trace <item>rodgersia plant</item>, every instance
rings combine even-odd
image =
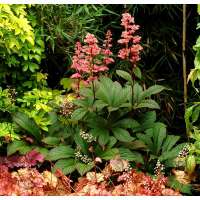
[[[93,159],[97,157],[103,160],[109,160],[118,155],[124,159],[148,166],[149,162],[155,161],[155,159],[160,159],[163,161],[172,161],[178,155],[181,145],[174,149],[174,144],[179,140],[176,136],[168,136],[163,129],[164,124],[156,122],[156,113],[151,109],[159,109],[159,105],[151,97],[165,89],[163,86],[155,85],[148,88],[143,88],[138,82],[136,78],[141,78],[141,73],[139,69],[136,65],[140,58],[140,54],[143,48],[140,44],[141,37],[135,34],[140,27],[134,23],[134,18],[128,13],[123,13],[121,25],[126,29],[122,33],[121,38],[117,42],[124,46],[119,50],[118,57],[113,55],[110,49],[112,46],[111,41],[111,32],[108,31],[102,48],[99,47],[98,42],[94,35],[88,33],[84,41],[86,45],[82,46],[80,42],[76,43],[76,50],[71,68],[76,69],[76,73],[71,78],[77,78],[78,82],[79,98],[72,102],[78,107],[71,115],[71,120],[78,123],[78,127],[83,130],[76,145],[80,144],[78,157],[86,155]],[[124,85],[109,78],[109,75],[101,72],[108,72],[108,65],[112,63],[117,62],[119,58],[130,62],[132,66],[129,73],[118,69],[116,72],[122,79],[126,81]],[[86,132],[88,138],[91,134],[95,139],[95,141],[88,143],[84,141]],[[87,82],[87,87],[79,88],[80,80]],[[140,154],[141,150],[138,150],[137,144],[142,147],[142,150],[146,152],[145,158]],[[166,138],[166,145],[162,147]],[[170,142],[170,147],[167,146],[167,142]],[[162,135],[162,139],[156,139]],[[147,112],[150,108],[152,112]],[[176,141],[172,142],[175,137]],[[154,149],[151,144],[155,145]],[[145,138],[149,139],[147,142]],[[115,56],[117,59],[114,61]],[[155,127],[156,131],[152,128]],[[173,153],[170,157],[171,152]]]

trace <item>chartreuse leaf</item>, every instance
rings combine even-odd
[[[59,146],[54,148],[49,151],[49,153],[46,158],[48,160],[52,160],[52,161],[61,159],[63,158],[67,158],[74,157],[74,149],[69,146],[67,146],[61,145],[63,146]]]

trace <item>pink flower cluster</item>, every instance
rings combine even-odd
[[[86,82],[87,83],[88,83],[98,78],[98,74],[101,72],[107,71],[108,69],[107,65],[115,61],[109,57],[113,54],[110,50],[111,45],[110,43],[112,39],[111,37],[112,35],[110,31],[108,31],[106,35],[106,38],[104,42],[104,48],[100,48],[98,45],[98,41],[93,34],[88,33],[85,38],[84,41],[85,45],[84,46],[79,42],[76,43],[75,50],[75,54],[73,57],[73,62],[71,68],[75,69],[76,73],[71,76],[71,78],[80,79],[78,80],[83,79],[84,81],[84,77],[87,77]]]
[[[134,17],[133,17],[128,13],[123,13],[122,16],[121,25],[124,26],[125,30],[125,31],[122,32],[121,37],[121,39],[117,41],[119,43],[125,46],[125,47],[119,50],[118,57],[120,57],[122,59],[129,59],[131,63],[135,66],[136,62],[140,60],[140,51],[143,49],[141,45],[139,44],[141,40],[141,37],[137,35],[134,35],[137,30],[139,29],[139,25],[136,25],[134,21]]]

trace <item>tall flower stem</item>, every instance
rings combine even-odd
[[[183,30],[182,35],[182,61],[183,73],[184,89],[184,108],[186,111],[187,95],[187,79],[186,64],[186,57],[185,53],[186,47],[186,6],[184,3],[183,8],[183,19],[182,30],[183,28],[182,32]]]

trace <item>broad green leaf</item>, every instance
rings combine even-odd
[[[142,74],[140,68],[139,67],[135,67],[133,70],[134,73],[137,78],[141,79],[142,78]]]
[[[144,100],[140,103],[133,107],[136,109],[143,108],[157,109],[160,109],[160,106],[158,105],[156,101],[149,99],[145,100]]]
[[[109,141],[107,145],[108,148],[112,148],[117,142],[117,139],[115,137],[111,136],[109,137]]]
[[[127,148],[119,148],[120,157],[125,160],[131,161],[135,161],[137,163],[142,163],[143,165],[144,161],[142,155],[140,153],[132,151]]]
[[[131,76],[128,72],[121,70],[116,70],[117,75],[118,75],[124,79],[130,82],[131,83],[133,83],[132,77]]]
[[[166,89],[166,88],[160,85],[154,85],[150,87],[144,91],[143,90],[142,99],[146,99],[144,98],[149,97],[152,95],[159,93],[165,89]]]
[[[42,142],[46,143],[44,144],[52,145],[56,145],[60,143],[60,139],[56,137],[52,137],[50,136],[48,137],[44,137],[46,138],[42,139]]]
[[[98,140],[99,144],[103,146],[107,144],[109,140],[109,131],[105,129],[100,129],[102,130],[99,130],[98,136],[99,134]]]
[[[86,115],[87,111],[83,108],[79,108],[75,110],[72,114],[71,118],[72,120],[76,120],[76,121],[80,120]]]
[[[57,147],[56,147],[50,150],[49,153],[50,154],[48,154],[46,159],[49,160],[53,160],[51,161],[58,160],[63,158],[67,158],[74,157],[74,149],[73,149],[69,146],[59,146]]]
[[[159,158],[159,159],[161,162],[169,159],[175,159],[178,155],[179,153],[187,143],[183,143],[181,144],[180,144],[175,147],[171,150],[163,153]]]
[[[55,164],[54,169],[53,167],[53,172],[57,171],[56,170],[56,169],[60,169],[65,175],[67,175],[71,173],[76,170],[76,166],[75,161],[74,159],[60,159],[62,160],[58,160]]]
[[[93,162],[85,164],[86,163],[82,163],[78,162],[80,163],[76,163],[76,168],[81,176],[82,176],[86,173],[90,171],[94,166],[94,163]]]
[[[36,140],[40,141],[41,139],[40,129],[38,127],[34,120],[30,118],[29,117],[28,115],[24,113],[18,112],[19,113],[14,113],[13,116],[13,121],[19,126],[27,131],[27,133],[28,133],[35,137]]]
[[[137,83],[135,83],[133,87],[133,98],[134,102],[140,103],[142,96],[142,91],[143,91],[141,86]]]
[[[165,140],[162,146],[162,153],[163,153],[172,149],[172,148],[177,142],[180,138],[180,136],[170,135],[168,135]]]
[[[126,118],[121,120],[120,120],[113,124],[113,127],[129,128],[133,129],[134,128],[140,126],[140,124],[135,120],[130,118]]]
[[[8,144],[7,147],[7,156],[9,156],[17,152],[18,151],[22,148],[26,147],[28,145],[23,141],[16,141],[18,140],[14,141],[13,142]]]
[[[108,160],[112,159],[117,155],[119,154],[119,150],[116,148],[111,148],[113,149],[108,149],[103,152],[102,153],[100,157],[103,159]]]
[[[114,135],[116,138],[117,139],[120,141],[125,142],[130,142],[134,140],[134,138],[130,136],[129,132],[127,130],[120,128],[112,128],[112,131]]]
[[[82,138],[81,137],[79,133],[75,133],[77,134],[74,134],[74,139],[77,146],[80,146],[83,153],[86,154],[88,153],[88,145],[86,141]]]
[[[159,151],[160,152],[163,142],[166,137],[166,126],[162,123],[156,123],[154,127],[153,128],[153,140],[155,151],[153,153],[156,155],[158,155]]]

